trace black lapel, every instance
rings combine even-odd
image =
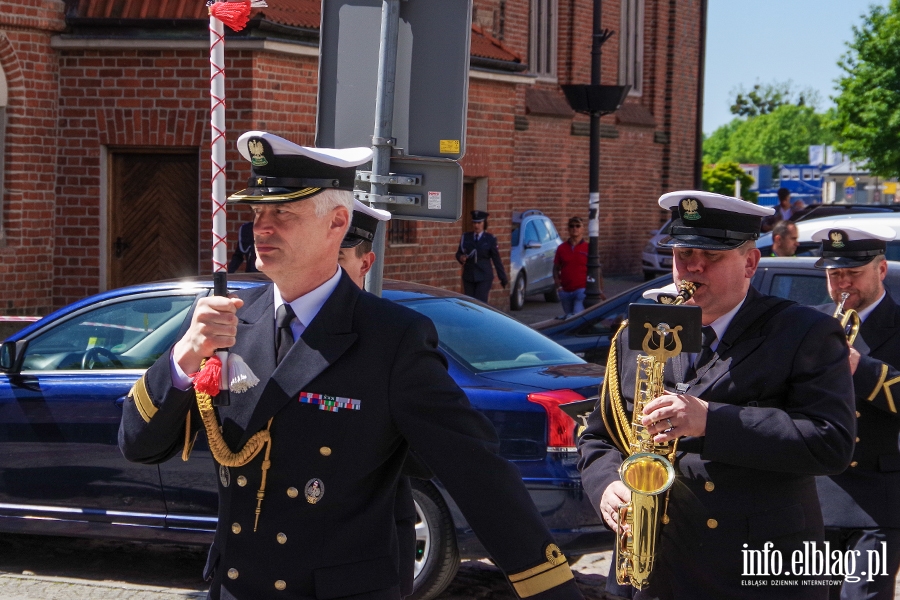
[[[239,320],[237,342],[229,351],[240,356],[260,380],[259,384],[242,393],[230,393],[230,406],[218,408],[225,439],[234,450],[239,439],[243,437],[254,410],[275,366],[274,337],[274,287],[270,284],[240,294],[246,304],[236,313]]]
[[[860,334],[869,349],[869,354],[875,351],[883,344],[894,337],[898,325],[896,318],[898,307],[888,292],[884,298],[862,324],[860,328]]]
[[[296,401],[304,387],[338,359],[359,337],[352,330],[353,313],[360,291],[344,271],[338,285],[299,339],[271,375],[249,421],[240,443],[241,447],[251,435],[265,427],[267,421],[292,400]],[[268,351],[272,355],[271,362],[274,367],[274,323],[269,338]]]

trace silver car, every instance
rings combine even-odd
[[[514,226],[511,237],[510,280],[513,284],[511,288],[510,305],[512,310],[521,310],[528,295],[543,293],[547,302],[558,302],[559,300],[553,278],[553,266],[556,250],[562,241],[552,221],[539,210],[526,210],[520,214],[515,213],[513,217]]]
[[[661,275],[671,273],[672,265],[672,249],[658,245],[662,239],[669,237],[669,232],[673,221],[670,218],[660,229],[651,232],[652,236],[648,241],[642,251],[642,266],[645,280],[649,281]]]

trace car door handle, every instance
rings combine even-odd
[[[128,396],[124,396],[120,397],[115,400],[115,404],[118,408],[122,408],[127,397]]]

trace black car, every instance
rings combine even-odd
[[[673,282],[670,274],[635,287],[613,298],[579,313],[563,321],[554,319],[535,323],[532,327],[589,362],[605,365],[612,336],[626,316],[629,304],[633,302],[650,303],[641,296],[648,289],[660,288]],[[763,257],[751,284],[762,293],[791,299],[805,305],[819,305],[831,302],[827,292],[824,270],[814,268],[817,257],[776,258]],[[894,298],[900,298],[900,262],[888,261],[889,266],[885,286]]]

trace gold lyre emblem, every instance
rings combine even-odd
[[[664,362],[669,358],[676,356],[681,352],[682,346],[679,333],[682,329],[681,325],[672,328],[667,323],[660,323],[655,327],[650,323],[644,323],[647,332],[642,343],[642,350],[660,362]],[[671,335],[671,342],[666,340]]]
[[[831,240],[831,244],[833,248],[843,248],[845,245],[843,240],[844,236],[843,232],[834,230],[830,232],[829,236]]]
[[[264,154],[264,145],[259,139],[251,139],[248,144],[248,149],[251,155],[251,164],[258,167],[267,165],[268,162]]]
[[[682,213],[682,219],[687,220],[696,220],[702,218],[698,211],[699,203],[695,198],[686,198],[681,201]]]

